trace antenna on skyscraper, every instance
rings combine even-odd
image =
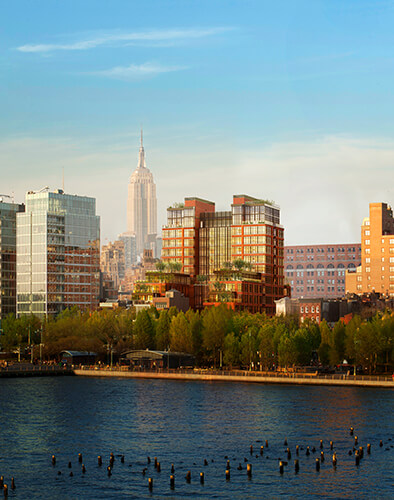
[[[143,147],[143,128],[141,123],[141,147]]]
[[[62,168],[62,190],[64,193],[64,165]]]

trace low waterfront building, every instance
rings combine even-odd
[[[168,351],[156,351],[147,349],[145,350],[134,350],[125,352],[121,354],[121,362],[125,363],[129,363],[133,366],[145,369],[168,368],[173,369],[185,367],[189,368],[193,368],[195,359],[191,354]]]
[[[89,365],[95,363],[97,357],[97,353],[93,352],[83,351],[73,351],[65,350],[60,353],[61,361],[69,365]]]

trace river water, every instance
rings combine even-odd
[[[302,498],[307,495],[314,498],[394,498],[394,394],[391,390],[363,388],[267,385],[232,383],[63,377],[19,379],[0,379],[0,474],[10,486],[10,476],[15,476],[16,490],[10,490],[9,498],[27,499],[198,498],[250,499],[255,498]],[[351,425],[365,454],[358,467],[353,456],[348,455],[355,442],[349,431]],[[319,440],[323,440],[325,460],[316,472],[315,461],[320,454]],[[329,440],[333,440],[338,459],[336,470],[332,465]],[[110,478],[107,473],[110,452],[114,453],[115,461]],[[278,457],[288,462],[283,474],[279,474]],[[171,463],[175,468],[175,489],[170,488]],[[82,454],[87,473],[82,473],[77,453]],[[224,478],[228,458],[231,466],[229,482]],[[294,470],[294,458],[299,459],[300,469],[297,475]],[[161,463],[161,473],[154,468],[153,457]],[[285,437],[292,454],[291,460],[287,460]],[[260,456],[260,448],[267,438],[269,446]],[[248,478],[246,470],[247,463],[252,464],[252,477]],[[306,456],[306,446],[315,447],[317,451]],[[97,455],[103,455],[103,467],[97,465]],[[153,478],[153,491],[148,490],[148,477]],[[191,470],[191,483],[186,483],[185,474]],[[366,454],[367,442],[372,445],[371,455]],[[303,448],[296,458],[295,448],[297,444]],[[51,457],[56,454],[56,466],[51,466]],[[200,484],[200,472],[204,472],[204,483]],[[146,464],[148,455],[152,458],[151,465]],[[255,449],[251,455],[250,444]],[[121,463],[120,455],[126,459]]]

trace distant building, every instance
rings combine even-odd
[[[189,298],[184,296],[181,292],[175,289],[171,289],[165,293],[164,297],[153,297],[152,301],[157,310],[169,309],[174,306],[179,311],[187,312],[189,308]]]
[[[385,203],[369,203],[369,217],[364,218],[361,227],[361,248],[362,258],[361,265],[356,269],[346,274],[346,292],[361,295],[375,292],[384,296],[394,297],[394,223],[393,212],[390,206]]]
[[[118,288],[115,288],[114,282],[108,274],[103,274],[100,270],[100,291],[99,295],[100,301],[100,305],[104,302],[109,302],[111,303],[118,300],[118,294],[119,296]]]
[[[100,253],[100,219],[96,214],[96,202],[94,198],[65,194],[61,189],[56,192],[37,192],[29,191],[26,195],[26,206],[25,213],[17,213],[17,315],[34,314],[42,317],[55,315],[67,308],[76,306],[82,309],[94,309],[98,308],[100,279],[99,275]]]
[[[136,238],[135,234],[129,233],[122,233],[118,239],[124,243],[125,261],[125,269],[129,269],[134,266],[137,262],[137,257]]]
[[[349,320],[353,314],[360,312],[360,306],[357,301],[341,299],[307,298],[294,298],[290,299],[286,297],[276,301],[276,316],[296,316],[302,323],[307,320],[312,321],[318,324],[323,320],[332,325],[342,318],[345,322]]]
[[[346,270],[355,270],[361,261],[361,245],[355,243],[351,244],[315,245],[303,245],[285,246],[284,258],[285,276],[286,281],[291,287],[291,296],[294,298],[318,298],[322,297],[327,298],[335,298],[345,296],[345,274]]]
[[[128,188],[127,215],[127,234],[135,234],[136,242],[136,252],[137,256],[141,255],[144,249],[150,249],[152,240],[156,238],[157,234],[157,209],[156,186],[154,182],[152,173],[146,166],[142,135],[141,130],[141,143],[139,151],[139,159],[138,166],[131,176]]]
[[[2,194],[0,196],[0,287],[1,291],[0,296],[0,320],[5,318],[10,313],[16,314],[16,279],[17,275],[16,270],[16,214],[24,211],[24,205],[3,202]]]
[[[125,276],[125,246],[123,241],[118,240],[118,241],[108,243],[108,244],[102,247],[100,259],[100,269],[102,273],[113,281],[115,290],[118,290],[121,282]]]

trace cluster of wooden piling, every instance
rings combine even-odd
[[[2,488],[5,499],[6,498],[8,497],[9,487],[4,481],[4,476],[0,476],[0,491]],[[10,485],[12,490],[14,490],[16,489],[14,477],[11,477],[11,483]]]
[[[310,456],[312,454],[319,453],[314,462],[316,471],[319,472],[326,459],[324,451],[324,441],[320,438],[318,449],[314,446],[302,446],[298,444],[294,447],[296,458],[294,460],[294,471],[296,475],[300,470],[300,453],[305,450],[305,455]],[[286,466],[288,466],[292,458],[292,452],[286,437],[283,443],[287,460],[278,457],[279,473],[280,475],[284,474]],[[364,447],[359,445],[358,437],[354,436],[354,447],[349,451],[349,455],[354,454],[355,460],[355,466],[359,465],[364,456]],[[332,465],[335,470],[338,463],[338,452],[334,450],[334,443],[331,439],[329,442],[329,450],[332,451]],[[175,489],[175,464],[171,463],[169,482],[171,490]],[[231,463],[226,455],[225,480],[231,481]],[[269,450],[269,445],[268,440],[265,440],[265,444],[260,446],[259,455],[255,454],[256,458],[264,456],[264,453]],[[111,451],[107,469],[109,477],[111,475],[115,460],[114,454]],[[246,475],[250,480],[252,477],[252,465],[246,457],[243,458],[246,465]],[[161,464],[157,457],[153,457],[153,461],[156,472],[161,473]],[[83,474],[87,471],[83,464],[82,455],[78,453],[78,461],[81,465]],[[185,481],[191,484],[192,476],[192,472],[188,470],[185,476]],[[148,489],[153,492],[153,478],[148,476]],[[204,484],[205,480],[205,476],[204,472],[199,472],[199,483]],[[249,448],[249,453],[253,457],[255,451],[253,443]],[[367,455],[371,455],[371,445],[369,442],[366,446]],[[102,456],[98,456],[98,465],[100,468],[103,464]],[[149,467],[143,467],[142,474],[144,477]],[[236,469],[239,471],[244,470],[241,462]],[[120,455],[120,462],[124,464],[125,460],[124,455]],[[148,455],[147,460],[147,466],[151,464],[152,460]],[[204,466],[208,466],[208,461],[206,458],[202,461]],[[56,458],[53,454],[52,459],[52,464],[56,465]],[[352,426],[350,429],[350,436],[354,435],[354,430]],[[383,448],[383,441],[380,440],[379,446]],[[68,466],[71,467],[71,462]]]
[[[301,466],[301,461],[300,457],[303,451],[308,458],[311,454],[318,454],[314,461],[314,468],[318,473],[326,460],[324,451],[325,445],[323,439],[319,440],[318,448],[296,444],[293,449],[285,437],[283,444],[284,458],[278,456],[278,470],[280,475],[283,475],[287,467],[292,461],[292,448],[295,452],[294,465],[294,473],[299,474]],[[371,443],[367,443],[365,447],[360,445],[358,436],[354,436],[354,430],[352,426],[350,429],[350,435],[354,437],[353,445],[348,452],[349,457],[353,454],[356,468],[364,458],[364,451],[367,455],[371,455],[372,449]],[[272,451],[269,447],[268,440],[265,440],[265,444],[260,446],[256,451],[254,445],[250,445],[249,450],[251,458],[269,458],[267,454]],[[111,477],[116,460],[119,460],[121,464],[125,463],[125,455],[118,455],[116,459],[114,453],[110,452],[108,460],[108,464],[105,469],[108,477]],[[338,457],[339,451],[335,451],[335,446],[333,441],[329,441],[329,445],[327,445],[327,454],[332,455],[331,463],[334,470],[339,466]],[[148,456],[146,460],[146,466],[142,470],[142,475],[145,477],[152,462],[157,473],[161,473],[161,464],[157,457],[152,459]],[[248,458],[244,457],[244,467],[240,461],[236,469],[242,472],[246,464],[246,478],[252,479],[252,464]],[[225,456],[226,464],[224,472],[224,478],[228,483],[231,479],[231,473],[232,465],[228,456]],[[170,488],[175,490],[176,469],[175,464],[171,462],[169,481]],[[88,472],[84,462],[82,454],[78,453],[77,457],[78,465],[82,474],[86,474]],[[2,488],[5,498],[9,496],[9,487],[4,481],[4,477],[0,476],[0,491]],[[184,480],[190,484],[192,480],[192,474],[191,470],[187,470]],[[197,477],[202,486],[205,482],[205,475],[202,470]],[[97,460],[97,467],[102,468],[104,463],[103,456],[98,455]],[[148,489],[153,492],[153,477],[148,477]],[[10,488],[14,491],[16,487],[14,477],[10,477]],[[56,455],[51,455],[51,461],[52,467],[56,467],[57,463]],[[73,477],[72,462],[68,461],[69,476]],[[206,457],[203,461],[203,466],[207,467],[209,463]],[[381,439],[378,445],[381,449],[384,445]],[[62,473],[59,469],[56,474],[61,475]],[[385,450],[390,450],[387,446]]]

